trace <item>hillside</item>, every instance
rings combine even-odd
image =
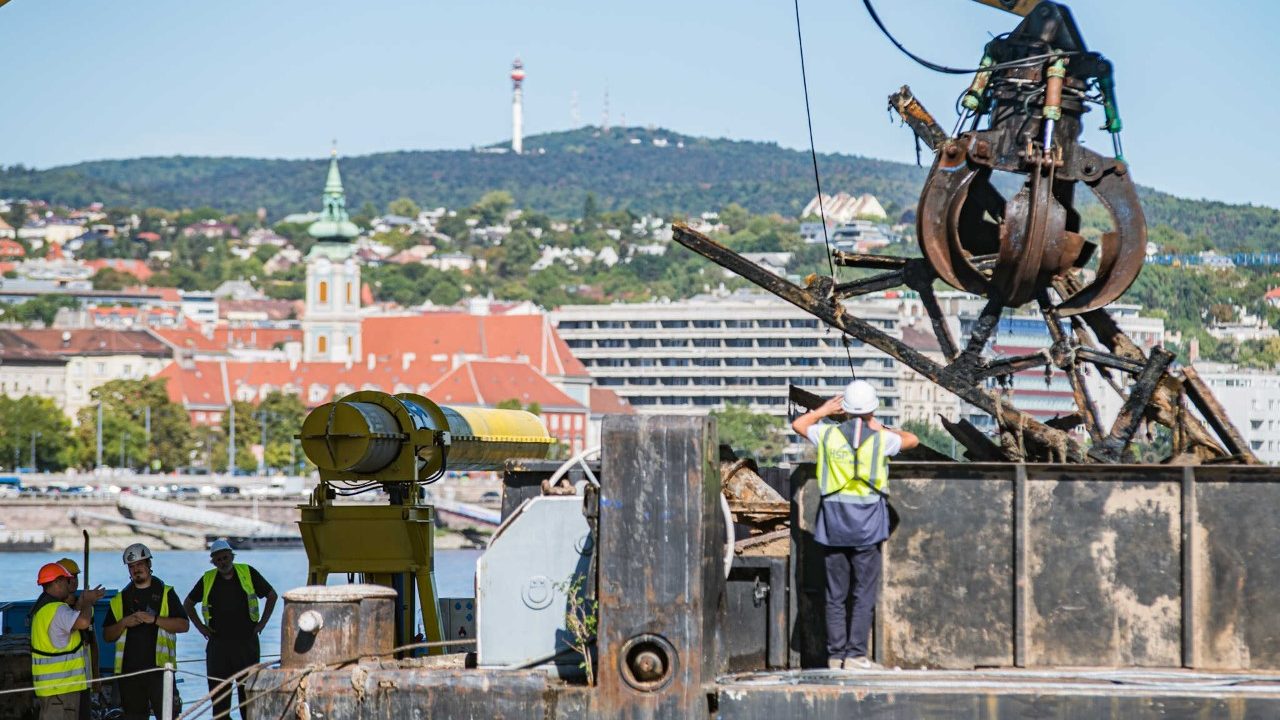
[[[754,212],[794,216],[814,194],[809,154],[771,144],[691,137],[660,129],[616,128],[604,133],[590,127],[527,138],[525,156],[483,151],[407,151],[343,158],[343,174],[352,208],[371,202],[380,209],[397,197],[410,197],[424,206],[460,207],[472,204],[489,190],[508,190],[522,206],[561,216],[578,216],[588,192],[595,194],[602,208],[649,212],[698,212],[736,202]],[[326,158],[306,161],[180,156],[87,162],[38,172],[19,167],[0,169],[0,197],[29,197],[76,206],[99,200],[110,206],[211,207],[233,212],[264,207],[272,218],[317,207]],[[1280,211],[1264,207],[1182,199],[1144,187],[1142,194],[1150,225],[1167,225],[1204,245],[1228,249],[1280,249]],[[874,193],[893,215],[913,207],[926,170],[910,165],[846,155],[822,155],[820,161],[826,190]]]

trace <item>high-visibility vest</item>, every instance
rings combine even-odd
[[[59,607],[65,607],[65,603],[49,597],[33,614],[31,628],[32,672],[35,695],[41,697],[80,692],[87,689],[87,649],[83,644],[80,632],[73,630],[66,645],[60,647],[53,645],[50,634],[50,626]]]
[[[257,623],[260,616],[258,598],[253,586],[250,566],[246,564],[234,563],[233,567],[241,587],[245,593],[248,600],[249,617],[252,622]],[[203,585],[203,593],[201,602],[204,621],[206,625],[210,625],[212,621],[212,609],[209,598],[212,587],[218,571],[214,568],[205,573],[202,579]]]
[[[823,500],[842,503],[871,504],[879,501],[883,495],[887,495],[888,469],[887,457],[883,451],[883,437],[886,431],[877,431],[864,438],[855,452],[844,432],[835,425],[830,425],[824,429],[817,450],[817,463],[819,471],[819,485]]]
[[[163,667],[167,664],[176,665],[176,634],[166,631],[157,626],[157,638],[155,652],[155,667]],[[115,673],[120,674],[123,670],[123,662],[127,628],[121,632],[116,642],[114,669]],[[110,603],[111,610],[118,623],[123,619],[123,604],[122,599],[123,593],[119,593],[113,597]],[[158,617],[168,617],[169,597],[172,590],[171,586],[165,585],[163,589],[162,599]]]

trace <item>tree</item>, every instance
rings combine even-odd
[[[421,211],[418,205],[411,199],[407,197],[401,197],[388,203],[387,209],[389,214],[401,216],[416,219]]]
[[[39,323],[46,327],[52,326],[58,311],[63,308],[76,308],[80,305],[79,301],[69,295],[52,294],[48,295],[40,295],[17,305],[0,304],[0,321],[20,323],[24,326]]]
[[[255,406],[250,403],[242,401],[233,401],[234,413],[229,412],[223,414],[219,427],[221,434],[213,440],[209,448],[208,464],[213,470],[221,472],[230,472],[229,464],[231,419],[234,414],[236,442],[235,457],[235,469],[244,472],[253,472],[258,468],[258,462],[252,450],[252,446],[260,444],[260,427]]]
[[[60,470],[78,461],[78,446],[71,432],[70,420],[51,399],[35,396],[16,398],[0,395],[0,417],[7,418],[0,426],[0,464],[11,468],[30,467],[35,470]]]
[[[916,420],[910,420],[902,424],[902,429],[915,434],[919,439],[921,443],[942,454],[959,460],[958,453],[963,448],[958,448],[956,442],[952,436],[942,428],[932,423]]]
[[[93,467],[96,461],[97,405],[102,404],[103,463],[108,466],[144,467],[158,460],[160,470],[170,470],[190,464],[195,438],[186,409],[169,399],[165,382],[157,379],[113,380],[91,391],[91,403],[78,413],[75,435],[79,441],[78,464],[82,467]],[[150,408],[151,426],[151,444],[147,446],[146,408]]]
[[[582,213],[582,224],[584,228],[594,228],[599,223],[599,208],[597,198],[593,192],[588,192],[584,201]]]
[[[782,419],[771,415],[753,412],[744,404],[728,403],[723,411],[712,411],[711,416],[715,418],[720,442],[729,445],[739,457],[754,457],[759,464],[766,465],[778,462],[787,443],[787,436]]]
[[[95,290],[101,290],[118,291],[128,286],[140,284],[138,278],[129,273],[122,272],[110,267],[102,267],[92,277],[92,282]]]
[[[515,205],[514,197],[508,192],[499,190],[485,193],[477,203],[473,206],[473,210],[484,225],[495,225],[503,222],[507,214]]]
[[[257,407],[257,417],[265,418],[267,430],[267,444],[265,450],[265,463],[268,468],[288,469],[292,472],[298,472],[298,467],[289,467],[293,464],[301,465],[306,463],[306,458],[297,445],[296,435],[300,433],[301,427],[307,411],[300,398],[296,395],[273,391],[264,397]]]
[[[751,216],[748,210],[735,202],[727,205],[719,211],[720,220],[723,224],[727,225],[730,233],[737,233],[742,231],[746,228]]]

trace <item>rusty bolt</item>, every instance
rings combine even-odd
[[[948,158],[955,159],[960,153],[960,149],[954,142],[948,142],[944,147],[944,153]]]
[[[973,154],[977,157],[983,159],[987,158],[990,153],[990,143],[986,140],[979,140],[974,144]]]
[[[633,661],[632,670],[635,678],[643,682],[653,682],[662,678],[665,673],[665,663],[659,653],[654,650],[647,649],[637,653]]]
[[[1123,162],[1117,162],[1116,164],[1115,171],[1117,176],[1124,176],[1127,172],[1127,164]]]

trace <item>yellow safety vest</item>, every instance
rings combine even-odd
[[[167,664],[176,664],[176,635],[157,627],[157,636],[155,660],[155,667],[163,667]],[[122,673],[124,652],[127,633],[126,629],[121,632],[116,642],[114,669],[116,674]],[[113,597],[109,604],[117,623],[123,619],[123,611],[122,592]],[[164,585],[161,606],[157,617],[168,617],[169,597],[172,590],[170,586]]]
[[[830,425],[824,429],[817,450],[817,463],[820,475],[819,485],[823,500],[843,503],[870,504],[879,501],[882,495],[887,495],[888,469],[887,457],[882,450],[884,431],[875,432],[865,438],[855,452],[845,434],[835,425]]]
[[[233,567],[240,584],[248,599],[248,605],[250,620],[254,623],[258,622],[260,616],[258,598],[253,586],[250,566],[234,562]],[[201,602],[204,621],[206,625],[210,625],[212,621],[212,608],[209,601],[210,592],[218,572],[215,568],[206,572],[202,578],[203,586],[203,593]]]
[[[59,607],[66,606],[62,601],[52,600],[39,608],[32,617],[31,632],[32,666],[33,685],[36,696],[41,697],[80,692],[87,689],[87,653],[79,631],[73,629],[67,644],[61,647],[53,646],[50,634],[50,626]]]

